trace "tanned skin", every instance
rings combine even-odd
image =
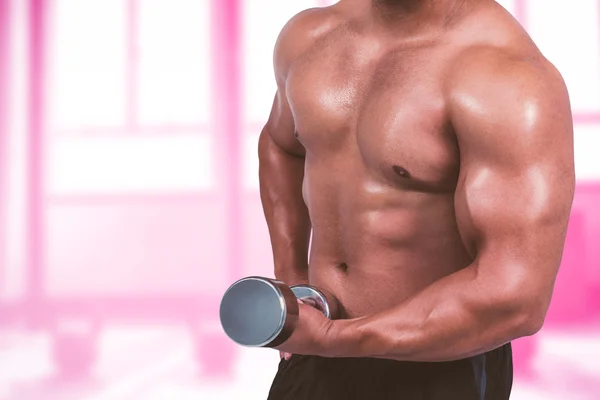
[[[330,357],[372,357],[408,361],[451,361],[490,351],[514,339],[536,333],[545,319],[561,258],[574,189],[572,118],[567,90],[559,73],[542,55],[522,27],[493,0],[343,0],[330,7],[306,10],[293,18],[284,28],[277,42],[274,62],[278,88],[272,112],[259,141],[261,195],[272,242],[276,277],[291,285],[306,282],[332,292],[342,305],[343,318],[332,322],[310,306],[301,305],[298,327],[289,340],[278,348],[283,352]]]

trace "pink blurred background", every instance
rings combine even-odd
[[[272,262],[267,231],[259,201],[256,150],[258,134],[268,114],[275,89],[272,68],[272,49],[279,30],[292,15],[303,9],[331,2],[311,0],[0,0],[0,400],[84,399],[264,399],[277,367],[278,355],[272,350],[239,348],[224,337],[217,319],[218,302],[227,285],[245,275],[272,276]],[[600,399],[600,57],[600,0],[508,0],[500,2],[522,22],[546,56],[558,66],[569,85],[575,117],[577,189],[562,267],[546,326],[537,336],[514,342],[516,373],[513,399]]]

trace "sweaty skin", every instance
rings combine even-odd
[[[278,89],[271,114],[259,140],[261,196],[272,243],[276,277],[290,284],[307,282],[331,292],[342,305],[343,319],[330,322],[308,306],[301,306],[298,328],[280,351],[335,357],[374,357],[410,361],[445,361],[465,358],[494,349],[518,337],[534,334],[542,327],[562,254],[574,189],[572,122],[568,93],[560,74],[543,56],[520,25],[493,0],[343,0],[334,6],[303,11],[284,27],[276,45],[274,61]]]

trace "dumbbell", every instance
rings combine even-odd
[[[292,334],[297,324],[299,313],[298,300],[314,307],[322,312],[327,318],[334,319],[338,317],[339,307],[337,300],[330,294],[323,290],[309,285],[296,285],[290,287],[278,280],[260,277],[248,277],[240,280],[231,285],[224,295],[220,305],[220,320],[223,328],[228,337],[240,345],[251,347],[275,347],[285,342]]]

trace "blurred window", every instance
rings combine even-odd
[[[139,0],[139,73],[137,79],[137,110],[141,124],[187,124],[206,125],[209,121],[211,87],[210,82],[210,37],[209,2],[205,0]]]
[[[125,192],[146,192],[205,190],[213,185],[212,145],[210,106],[211,96],[210,73],[211,61],[210,0],[52,0],[50,9],[47,77],[48,81],[48,189],[51,195],[88,194],[121,194]]]
[[[584,112],[600,112],[600,33],[598,29],[600,18],[599,2],[595,0],[582,0],[567,2],[559,0],[529,0],[527,10],[527,27],[534,40],[545,56],[553,62],[562,73],[569,88],[573,110],[576,114]]]
[[[110,127],[121,127],[125,126],[127,98],[125,98],[127,54],[126,2],[119,0],[54,0],[50,9],[50,41],[47,54],[49,63],[48,78],[48,121],[52,131],[87,128]]]

